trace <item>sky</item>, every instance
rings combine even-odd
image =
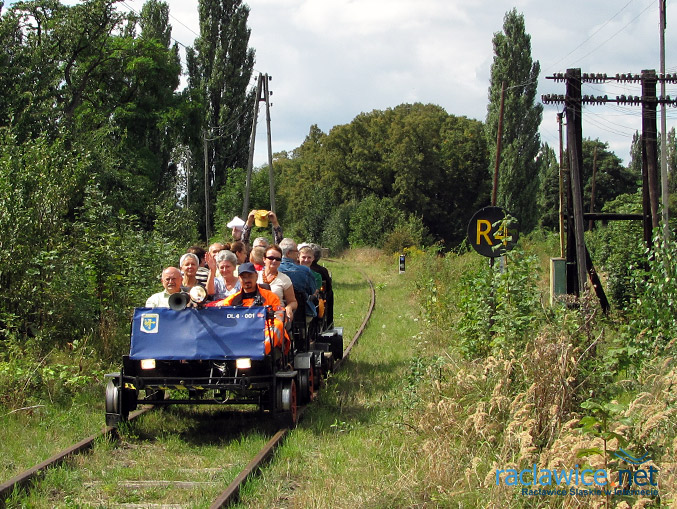
[[[638,73],[645,68],[659,70],[659,0],[557,0],[249,0],[250,47],[256,50],[255,72],[270,75],[272,152],[291,151],[302,143],[314,123],[325,132],[338,125],[350,123],[358,114],[415,102],[440,105],[450,114],[482,120],[486,118],[490,69],[494,56],[492,44],[493,34],[502,30],[504,14],[513,8],[524,16],[526,31],[531,36],[531,57],[542,65],[537,94],[565,94],[565,85],[544,78],[572,67],[594,73]],[[641,129],[641,107],[609,105],[583,107],[583,136],[605,142],[627,164],[633,134]],[[165,0],[169,4],[173,38],[183,46],[192,46],[199,31],[197,0]],[[677,72],[677,55],[669,50],[677,47],[677,4],[667,1],[666,72]],[[562,106],[545,104],[540,138],[558,152],[559,142],[557,116]],[[641,95],[640,84],[583,84],[583,95]],[[257,166],[267,162],[266,115],[259,115],[254,161]],[[123,0],[119,7],[140,11],[144,0]],[[677,111],[667,107],[667,129],[677,124]],[[666,94],[677,97],[677,85],[667,85]]]

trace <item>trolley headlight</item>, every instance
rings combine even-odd
[[[142,359],[141,362],[141,369],[145,370],[154,369],[155,369],[156,365],[155,359]]]
[[[240,358],[236,360],[236,368],[239,369],[247,369],[251,368],[251,359],[249,358]]]

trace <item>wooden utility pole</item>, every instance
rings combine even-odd
[[[558,120],[559,140],[559,226],[560,248],[560,257],[564,258],[565,250],[564,223],[564,175],[565,170],[564,165],[563,136],[562,123],[563,113],[558,113],[557,116]]]
[[[249,211],[250,190],[251,182],[251,176],[253,169],[253,162],[255,145],[256,133],[258,118],[259,104],[262,91],[262,75],[260,72],[257,79],[257,88],[254,106],[254,113],[250,138],[247,171],[246,176],[245,191],[243,201],[242,218],[247,218]]]
[[[269,91],[269,81],[273,79],[266,73],[264,84],[264,93],[266,108],[267,143],[269,172],[269,185],[270,207],[271,211],[275,212],[275,197],[274,174],[273,169],[272,146],[271,136],[270,95],[273,93]]]
[[[657,78],[654,70],[642,70],[642,145],[643,167],[646,173],[646,182],[648,186],[649,209],[644,210],[645,216],[649,216],[645,222],[645,239],[650,246],[652,234],[651,230],[659,226],[659,218],[658,209],[659,205],[658,168],[657,139],[657,126],[656,111],[657,105],[656,90]]]
[[[205,129],[203,133],[204,139],[204,182],[205,204],[205,227],[206,241],[209,242],[210,234],[210,228],[209,221],[210,223],[209,206],[209,183],[210,185],[209,177],[209,158],[208,149],[207,130]]]
[[[503,80],[502,85],[499,112],[499,116],[497,134],[496,153],[493,183],[491,205],[496,207],[497,199],[498,175],[501,157],[502,133],[503,129],[504,107],[505,90],[506,86]]]
[[[567,141],[569,168],[573,206],[575,245],[578,291],[579,295],[585,293],[587,278],[587,270],[585,246],[584,240],[583,199],[581,180],[582,156],[582,107],[581,84],[581,69],[568,69],[566,75],[566,92],[567,100],[566,105]]]
[[[594,147],[593,162],[593,168],[591,188],[591,195],[590,208],[589,212],[592,214],[594,211],[595,191],[595,187],[597,167],[597,146]],[[591,218],[589,221],[588,229],[590,232],[593,228],[594,222]]]

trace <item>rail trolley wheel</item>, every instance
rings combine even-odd
[[[123,391],[114,381],[109,380],[106,387],[105,398],[106,420],[106,425],[111,426],[117,425],[120,421],[124,421],[128,419],[129,411],[129,405],[128,398],[124,398]]]
[[[313,396],[315,387],[315,380],[314,369],[311,363],[310,369],[304,369],[299,371],[299,392],[300,402],[303,404],[309,403]]]
[[[277,386],[277,409],[276,418],[278,425],[286,427],[295,427],[298,417],[297,406],[297,386],[294,379],[281,379]]]

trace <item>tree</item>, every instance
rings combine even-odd
[[[637,174],[629,168],[624,167],[619,157],[608,149],[608,143],[604,143],[599,140],[584,139],[582,148],[583,156],[583,165],[581,171],[581,178],[584,188],[584,211],[588,213],[591,200],[593,166],[596,166],[595,183],[594,212],[601,212],[605,204],[610,202],[622,194],[634,194],[640,185],[641,174]]]
[[[504,111],[502,145],[497,194],[497,204],[506,208],[518,219],[523,230],[528,231],[535,226],[537,218],[537,193],[539,186],[537,157],[540,147],[538,130],[542,117],[542,105],[535,102],[540,64],[532,61],[530,37],[525,31],[524,17],[514,9],[505,14],[503,32],[494,33],[493,44],[495,56],[491,68],[491,78],[486,125],[491,161],[495,160],[502,83],[505,85]]]
[[[560,170],[558,161],[554,150],[547,143],[542,145],[541,151],[539,152],[538,161],[540,166],[541,184],[539,208],[541,212],[540,225],[546,228],[554,229],[559,227],[559,176]]]
[[[349,124],[334,127],[327,135],[314,125],[304,143],[289,156],[279,159],[276,164],[279,170],[278,194],[285,198],[288,212],[283,221],[317,240],[325,230],[325,225],[331,224],[335,247],[343,243],[345,218],[349,213],[354,213],[368,196],[373,203],[387,203],[383,210],[391,210],[393,205],[401,214],[400,218],[420,221],[436,240],[442,240],[450,246],[464,239],[467,222],[478,207],[486,202],[488,189],[486,140],[481,122],[451,115],[435,104],[403,104],[387,110],[360,114]],[[353,241],[361,235],[352,235]]]
[[[191,99],[201,103],[205,115],[200,119],[200,138],[194,135],[187,141],[195,158],[193,175],[199,176],[194,189],[204,189],[204,152],[202,137],[206,135],[208,141],[206,154],[210,192],[209,200],[213,200],[219,190],[229,178],[229,173],[246,168],[248,159],[248,149],[253,113],[255,90],[249,86],[251,80],[255,53],[248,45],[251,30],[246,26],[250,8],[239,0],[200,0],[198,6],[200,22],[200,35],[195,41],[194,48],[187,49],[188,86]],[[197,203],[204,208],[204,195],[196,193]]]

